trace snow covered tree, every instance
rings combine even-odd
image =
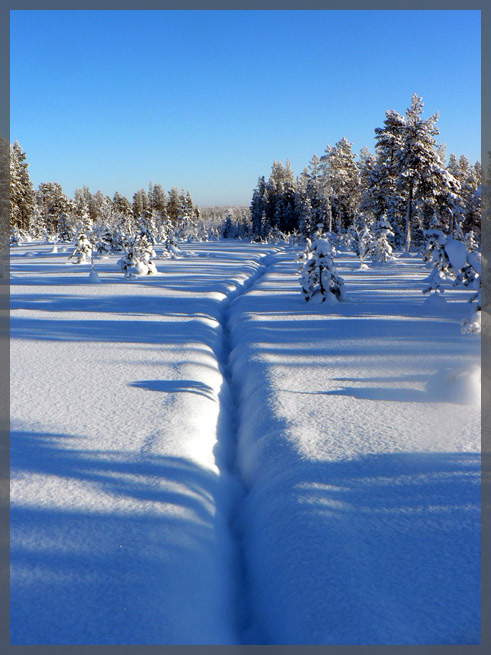
[[[304,264],[301,273],[300,283],[302,288],[302,294],[307,302],[313,299],[316,302],[328,302],[328,304],[345,299],[344,280],[338,275],[334,264],[333,257],[332,247],[326,239],[322,238],[318,238],[311,243],[308,241],[304,256]]]
[[[326,230],[332,231],[332,227],[331,202],[326,189],[322,162],[317,155],[314,155],[308,165],[304,170],[300,177],[300,182],[296,184],[303,189],[303,196],[305,199],[301,210],[303,215],[298,217],[297,222],[298,227],[302,223],[306,228],[305,234],[311,235],[316,226],[320,223],[324,226]]]
[[[165,257],[169,257],[174,259],[182,255],[183,253],[179,248],[178,244],[178,240],[176,232],[176,225],[169,219],[165,225],[165,243],[164,241],[165,250],[161,253]]]
[[[403,147],[406,124],[404,117],[394,110],[387,110],[383,127],[375,129],[376,149],[376,164],[369,173],[368,186],[364,195],[361,211],[369,211],[378,221],[384,214],[392,226],[400,225],[399,217],[404,213],[404,199],[397,185],[399,174],[399,154]]]
[[[46,225],[43,213],[40,207],[35,202],[34,208],[30,216],[29,221],[29,234],[35,238],[39,238],[47,234]],[[73,233],[69,239],[73,238]]]
[[[141,216],[145,214],[149,211],[149,204],[148,197],[146,192],[143,188],[134,193],[132,207],[133,217],[135,221],[140,220]]]
[[[377,263],[385,263],[393,259],[392,252],[392,247],[389,242],[390,237],[393,237],[393,233],[389,222],[385,217],[381,217],[377,222],[375,227],[373,239],[370,245],[370,247],[372,262]]]
[[[92,245],[87,235],[84,231],[80,231],[76,238],[76,243],[75,247],[73,251],[69,257],[69,261],[73,259],[74,261],[71,263],[80,264],[86,263],[88,259],[92,256]]]
[[[153,275],[158,272],[153,260],[156,256],[151,243],[145,235],[137,235],[139,236],[130,237],[127,242],[124,254],[118,263],[126,278],[131,278],[136,276]]]
[[[452,281],[453,285],[476,290],[476,294],[471,298],[471,302],[478,301],[478,307],[480,311],[481,265],[481,254],[475,251],[469,252],[463,242],[446,235],[437,228],[424,231],[427,241],[426,251],[424,260],[433,263],[433,269],[426,281],[427,285],[423,290],[424,294],[434,291],[440,294],[444,294],[443,281]]]
[[[250,207],[252,222],[252,227],[253,235],[256,236],[262,237],[265,231],[266,209],[268,202],[268,194],[264,175],[258,178],[257,186],[254,190]]]
[[[405,206],[405,248],[410,251],[413,227],[418,217],[421,229],[427,228],[436,211],[443,217],[445,211],[450,218],[460,189],[458,181],[446,170],[437,152],[435,137],[439,132],[436,123],[438,119],[438,112],[426,119],[422,119],[423,103],[421,98],[414,94],[410,106],[407,110],[402,145],[397,154],[397,179],[396,186],[404,200]]]
[[[360,186],[359,173],[354,154],[351,150],[352,143],[344,137],[334,146],[327,145],[324,155],[320,159],[323,177],[323,185],[329,197],[332,222],[328,228],[330,232],[334,230],[338,232],[347,230],[357,214],[360,197]]]
[[[148,241],[153,245],[155,245],[157,238],[157,228],[155,224],[154,215],[148,212],[142,214],[138,222],[138,232],[140,236],[145,236]]]
[[[352,234],[354,243],[354,250],[356,254],[360,259],[360,265],[364,268],[368,268],[364,264],[365,260],[372,255],[374,237],[372,233],[373,225],[373,219],[370,219],[368,215],[364,213],[359,213],[350,229],[350,233]]]
[[[28,169],[29,165],[26,160],[26,154],[22,149],[18,141],[10,145],[10,225],[22,230],[28,231],[30,217],[34,209],[34,205],[35,193],[29,176]]]
[[[232,217],[231,213],[228,213],[222,228],[222,232],[221,234],[222,238],[235,238],[236,234],[236,229],[233,223]]]
[[[181,213],[181,207],[180,196],[179,191],[177,187],[172,187],[168,194],[167,213],[168,216],[171,221],[177,222],[179,217]]]
[[[44,182],[39,184],[35,197],[36,204],[40,209],[43,215],[45,227],[49,234],[59,234],[60,227],[63,228],[64,236],[68,229],[68,222],[69,202],[60,184],[56,182]],[[73,238],[73,231],[70,236]]]

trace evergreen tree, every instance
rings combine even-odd
[[[146,192],[143,188],[134,193],[133,198],[132,209],[134,221],[139,221],[142,215],[147,214],[149,210],[149,206],[148,197]]]
[[[29,176],[28,169],[29,165],[26,160],[26,154],[22,149],[18,141],[15,141],[10,147],[10,225],[21,230],[28,231],[29,227],[30,217],[34,209],[34,205],[35,193]]]
[[[376,160],[375,165],[369,173],[368,186],[363,194],[360,210],[369,212],[377,222],[385,215],[395,233],[399,246],[404,240],[403,234],[404,230],[400,218],[404,212],[404,198],[401,194],[397,184],[399,174],[398,167],[398,156],[403,146],[406,123],[404,117],[394,110],[387,110],[383,127],[375,129],[376,149]]]
[[[305,197],[309,202],[303,204],[302,210],[303,216],[298,216],[297,227],[300,227],[301,221],[307,228],[306,234],[311,235],[315,226],[321,223],[327,231],[332,231],[332,218],[330,202],[324,183],[323,167],[318,156],[314,155],[306,168],[302,174],[302,183]]]
[[[136,236],[130,237],[127,242],[124,254],[118,263],[126,278],[132,278],[136,276],[149,275],[153,275],[158,273],[157,269],[153,260],[156,255],[150,242],[144,233]]]
[[[436,123],[438,119],[438,112],[426,119],[422,119],[423,103],[421,98],[414,94],[410,106],[407,111],[402,146],[398,152],[396,169],[398,174],[396,185],[405,203],[405,249],[410,251],[413,227],[419,217],[419,227],[426,229],[438,208],[438,213],[443,214],[442,207],[447,209],[451,216],[460,186],[457,181],[444,167],[437,153],[435,137],[439,132]],[[441,207],[435,203],[437,198]]]
[[[92,245],[87,235],[84,231],[80,231],[76,238],[76,243],[75,247],[73,251],[69,257],[69,261],[73,259],[74,261],[71,263],[79,264],[86,263],[88,258],[90,258],[92,254]],[[87,214],[88,216],[88,209]]]
[[[69,204],[68,199],[64,193],[60,184],[56,182],[42,182],[36,191],[35,200],[43,215],[45,227],[49,234],[58,234],[60,229],[60,222],[64,223],[62,225],[64,236],[67,230]]]
[[[167,205],[167,214],[169,218],[172,222],[177,222],[180,216],[181,212],[181,207],[180,196],[179,191],[177,187],[173,187],[169,192],[169,197]]]
[[[307,302],[313,299],[322,303],[326,301],[330,303],[345,299],[344,280],[338,276],[334,263],[332,253],[332,247],[326,239],[318,238],[310,244],[309,240],[305,254],[305,263],[301,272],[300,284],[301,284],[303,296]]]
[[[264,235],[264,220],[266,216],[266,209],[268,202],[268,195],[267,188],[264,176],[259,177],[257,186],[254,190],[250,207],[250,211],[252,220],[252,231],[254,236],[261,237]]]
[[[329,195],[332,218],[332,222],[329,226],[329,232],[334,231],[339,232],[347,230],[354,220],[357,213],[360,196],[360,185],[358,168],[355,160],[355,156],[351,149],[352,144],[344,137],[333,147],[328,145],[320,161],[322,166],[324,187]]]
[[[222,230],[222,235],[221,233],[222,238],[236,238],[236,229],[233,223],[232,218],[231,212],[229,212],[226,217]]]
[[[393,233],[390,224],[386,218],[382,217],[377,222],[375,229],[375,233],[371,245],[371,253],[372,261],[378,263],[385,263],[393,259],[392,252],[392,248],[389,242],[389,238],[393,237]]]
[[[115,216],[115,220],[116,228],[121,235],[125,234],[129,236],[135,231],[135,223],[131,205],[127,198],[116,191],[113,197],[112,203]]]

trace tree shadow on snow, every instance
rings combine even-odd
[[[11,643],[16,644],[120,644],[233,643],[228,627],[221,629],[214,616],[226,616],[228,609],[216,609],[222,592],[215,591],[220,576],[227,576],[229,555],[222,510],[225,503],[217,474],[186,458],[158,456],[140,453],[89,451],[83,449],[83,437],[13,430],[11,437],[11,465],[13,480],[26,476],[50,476],[62,483],[54,488],[64,490],[65,498],[48,495],[34,500],[20,497],[11,504]],[[210,589],[207,605],[198,610],[203,603],[203,589]],[[225,624],[233,626],[232,620],[224,619]]]
[[[145,380],[143,381],[136,381],[130,384],[130,386],[155,391],[167,393],[185,392],[190,393],[194,393],[214,401],[218,400],[212,387],[202,382],[194,380]]]
[[[267,626],[271,644],[475,644],[480,642],[480,456],[473,453],[396,453],[369,455],[346,461],[305,462],[260,480],[251,488],[244,511],[246,550],[253,564],[251,575],[251,592],[258,620]]]

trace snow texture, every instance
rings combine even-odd
[[[461,332],[461,321],[468,316],[470,291],[448,287],[445,306],[434,313],[426,311],[422,291],[427,273],[420,258],[400,257],[395,264],[360,271],[359,259],[340,251],[335,262],[350,291],[346,303],[307,305],[299,289],[295,249],[228,241],[191,244],[195,256],[159,261],[160,275],[124,279],[113,255],[97,264],[98,284],[91,284],[89,263],[66,268],[66,258],[35,242],[16,247],[12,255],[11,376],[11,644],[476,644],[480,642],[480,476],[479,338]]]

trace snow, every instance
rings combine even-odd
[[[455,271],[459,271],[461,269],[466,265],[467,259],[467,250],[463,242],[452,238],[447,236],[444,247],[452,267]]]
[[[470,291],[447,287],[445,306],[428,313],[422,291],[427,273],[420,258],[401,256],[394,264],[360,269],[359,259],[341,251],[335,263],[345,282],[348,300],[332,305],[306,303],[300,291],[295,250],[228,240],[191,245],[194,256],[157,261],[160,275],[125,279],[113,255],[97,264],[98,284],[90,284],[90,264],[65,267],[66,255],[49,252],[34,242],[16,248],[12,256],[11,435],[11,643],[16,644],[474,644],[480,643],[480,449],[479,338],[461,332],[461,321],[468,316]]]

